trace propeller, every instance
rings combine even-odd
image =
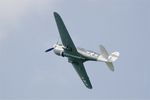
[[[48,52],[53,50],[55,48],[53,47],[48,49],[44,52]]]
[[[55,44],[50,48],[45,51],[46,52],[52,51],[56,46],[58,44],[58,40],[56,43],[57,44]]]

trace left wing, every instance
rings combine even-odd
[[[92,86],[88,76],[84,67],[83,63],[79,61],[74,61],[76,62],[72,62],[72,66],[73,65],[81,80],[82,80],[84,84],[87,88],[92,89]]]
[[[59,32],[63,45],[67,48],[65,49],[69,49],[67,50],[64,51],[66,52],[73,55],[80,56],[80,54],[78,53],[76,48],[67,30],[63,21],[58,13],[54,12],[54,15],[55,19]],[[87,88],[92,89],[92,85],[91,84],[88,76],[84,67],[83,62],[76,60],[78,59],[69,58],[67,59],[74,62],[71,62],[75,69],[78,74],[83,82]]]
[[[55,19],[59,32],[63,45],[69,50],[65,51],[73,54],[78,55],[77,49],[76,48],[68,32],[62,19],[58,13],[54,12],[54,15]],[[69,52],[70,51],[72,52]]]

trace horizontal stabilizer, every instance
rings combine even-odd
[[[100,44],[100,51],[102,56],[107,59],[109,55],[107,51],[102,44],[101,46]]]
[[[114,52],[109,55],[109,54],[105,48],[103,47],[105,46],[100,45],[100,48],[101,54],[98,58],[99,61],[109,62],[113,62],[117,60],[120,54],[119,52]]]
[[[114,67],[112,62],[105,62],[108,67],[111,71],[114,71]]]
[[[105,62],[108,67],[111,71],[114,71],[114,67],[112,62],[116,61],[118,58],[120,54],[118,53],[120,52],[114,52],[110,54],[109,54],[105,48],[103,47],[105,46],[100,45],[100,49],[101,53],[97,59],[99,61]]]

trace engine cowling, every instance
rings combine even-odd
[[[64,52],[63,48],[57,48],[57,46],[54,50],[54,52],[56,55],[64,57]]]

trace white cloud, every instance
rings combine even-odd
[[[5,39],[3,38],[9,35],[7,34],[10,34],[8,30],[11,30],[12,29],[19,24],[20,20],[22,20],[22,17],[27,14],[31,12],[29,11],[36,9],[36,10],[40,10],[41,12],[46,9],[51,9],[54,5],[57,0],[0,0],[0,40]]]
[[[11,19],[16,19],[17,16],[17,18],[19,17],[26,12],[33,8],[43,9],[48,6],[50,7],[54,4],[53,0],[1,0],[0,3],[0,15],[1,13],[0,19],[7,19],[5,18],[9,19],[13,20]],[[50,6],[48,5],[51,4]]]

